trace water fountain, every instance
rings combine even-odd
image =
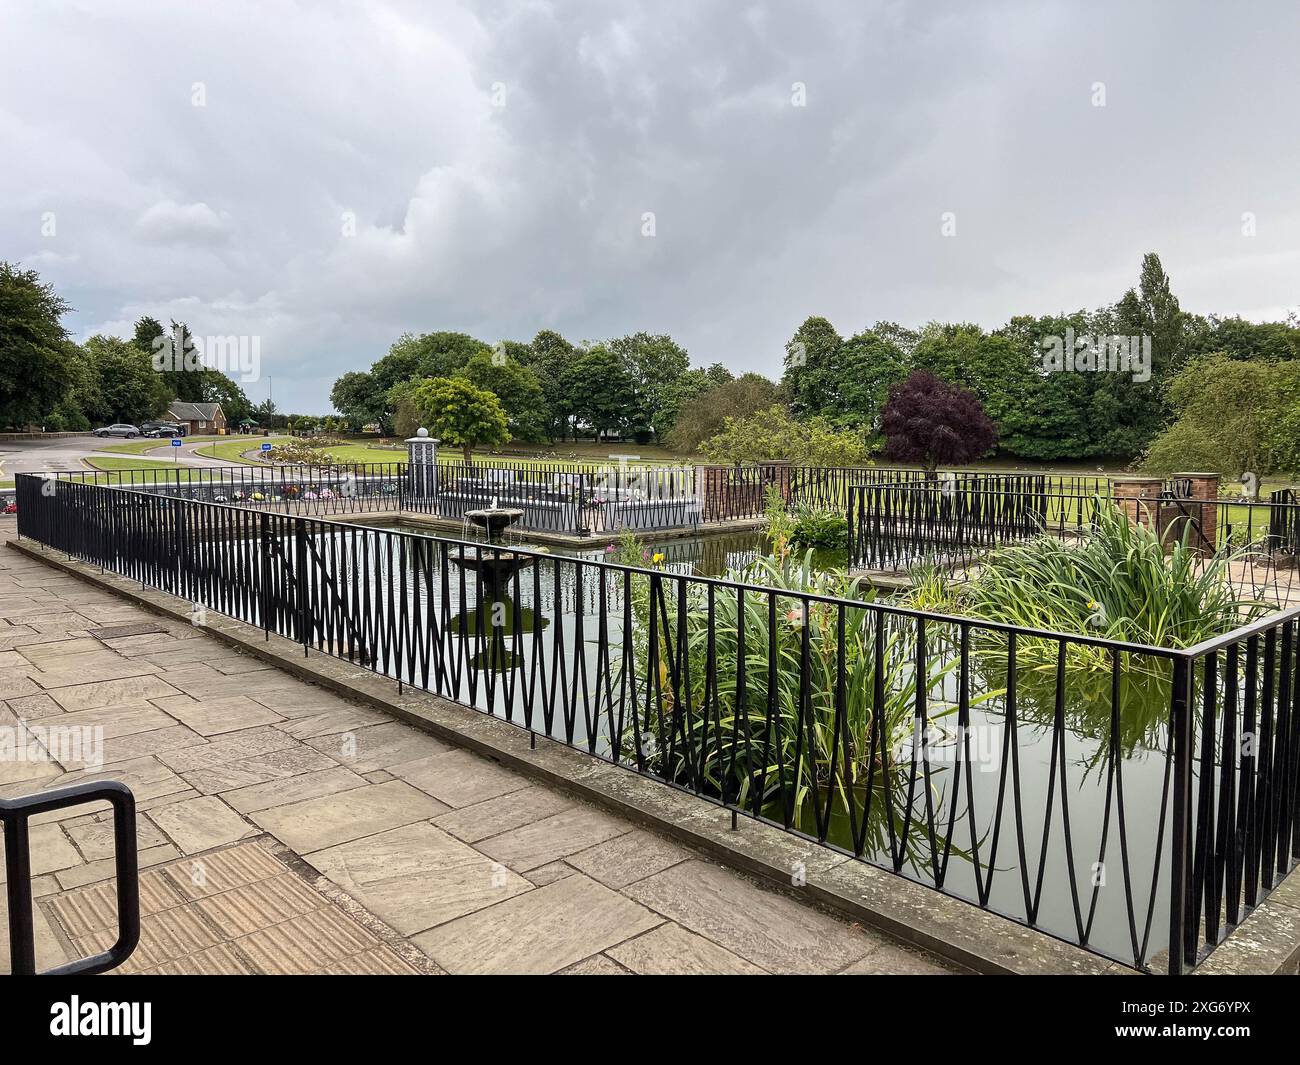
[[[462,610],[454,623],[454,631],[463,638],[488,637],[489,645],[471,660],[478,668],[502,671],[510,669],[519,661],[517,649],[506,644],[507,636],[530,634],[541,631],[550,623],[531,608],[517,604],[509,589],[510,583],[520,571],[532,566],[538,561],[534,555],[523,555],[503,550],[505,531],[523,516],[523,509],[499,506],[494,496],[489,507],[467,511],[464,517],[487,536],[487,545],[465,549],[448,559],[469,573],[477,573],[483,596],[474,607]]]

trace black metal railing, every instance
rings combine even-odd
[[[44,494],[38,477],[18,475],[20,535],[275,634],[524,728],[1136,967],[1184,972],[1238,924],[1300,854],[1296,783],[1300,757],[1297,610],[1185,651],[909,610],[797,568],[761,560],[743,575],[717,579],[415,534],[75,482]]]
[[[1036,491],[939,481],[857,486],[851,490],[848,513],[850,565],[863,571],[895,573],[921,566],[938,566],[959,580],[994,549],[1019,544],[1043,533],[1068,539],[1086,536],[1095,524],[1099,508],[1114,503],[1125,508],[1131,519],[1155,526],[1166,542],[1181,541],[1197,554],[1223,561],[1225,577],[1240,594],[1281,607],[1300,604],[1300,504],[1287,496],[1263,502],[1240,499],[1201,500],[1175,496],[1168,487],[1153,499],[1109,500],[1103,497],[1066,494],[1052,485]]]
[[[1105,497],[1066,494],[1044,480],[1019,479],[1002,482],[985,479],[945,479],[864,485],[851,488],[848,507],[850,565],[872,571],[902,571],[918,565],[937,565],[960,573],[993,548],[1024,542],[1038,535],[1075,536],[1093,525],[1099,505],[1106,505]]]
[[[44,975],[88,975],[106,972],[124,963],[133,953],[140,937],[140,920],[135,800],[128,786],[116,781],[95,781],[13,799],[0,799],[0,819],[3,823],[11,973],[18,976],[37,973],[31,878],[32,872],[28,823],[33,817],[54,811],[101,801],[111,803],[113,814],[116,901],[118,938],[106,951],[44,971]]]

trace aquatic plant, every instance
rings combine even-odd
[[[680,581],[668,574],[636,573],[630,580],[633,621],[632,661],[625,661],[617,690],[632,692],[630,715],[619,744],[626,757],[658,775],[812,832],[826,819],[864,811],[874,789],[893,790],[917,773],[910,760],[898,763],[893,754],[911,743],[920,706],[931,721],[954,712],[943,683],[958,665],[953,654],[927,653],[921,693],[917,689],[916,620],[868,608],[873,592],[845,573],[818,571],[811,550],[801,558],[764,556],[742,570],[728,572],[724,581],[761,586],[761,590]],[[805,595],[847,602],[809,601]]]

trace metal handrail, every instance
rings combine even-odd
[[[31,887],[31,869],[28,827],[31,816],[97,801],[107,801],[113,806],[118,930],[118,937],[109,950],[44,971],[39,975],[90,975],[106,972],[124,963],[134,951],[140,938],[140,922],[135,800],[130,788],[118,781],[95,781],[13,799],[0,799],[0,817],[4,830],[11,968],[12,975],[37,975]]]

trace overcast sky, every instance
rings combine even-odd
[[[1171,2],[755,3],[661,2],[332,3],[0,0],[0,257],[37,269],[74,305],[73,333],[129,333],[137,316],[185,319],[195,334],[260,336],[263,379],[245,386],[254,402],[273,392],[280,410],[325,412],[333,378],[370,365],[402,331],[464,330],[491,342],[552,328],[577,341],[643,330],[672,333],[700,363],[779,374],[785,340],[808,314],[825,314],[846,336],[882,318],[917,326],[932,318],[999,325],[1014,313],[1048,313],[1111,302],[1135,281],[1143,251],[1159,251],[1185,309],[1278,319],[1300,304],[1300,93],[1294,68],[1300,4]]]

